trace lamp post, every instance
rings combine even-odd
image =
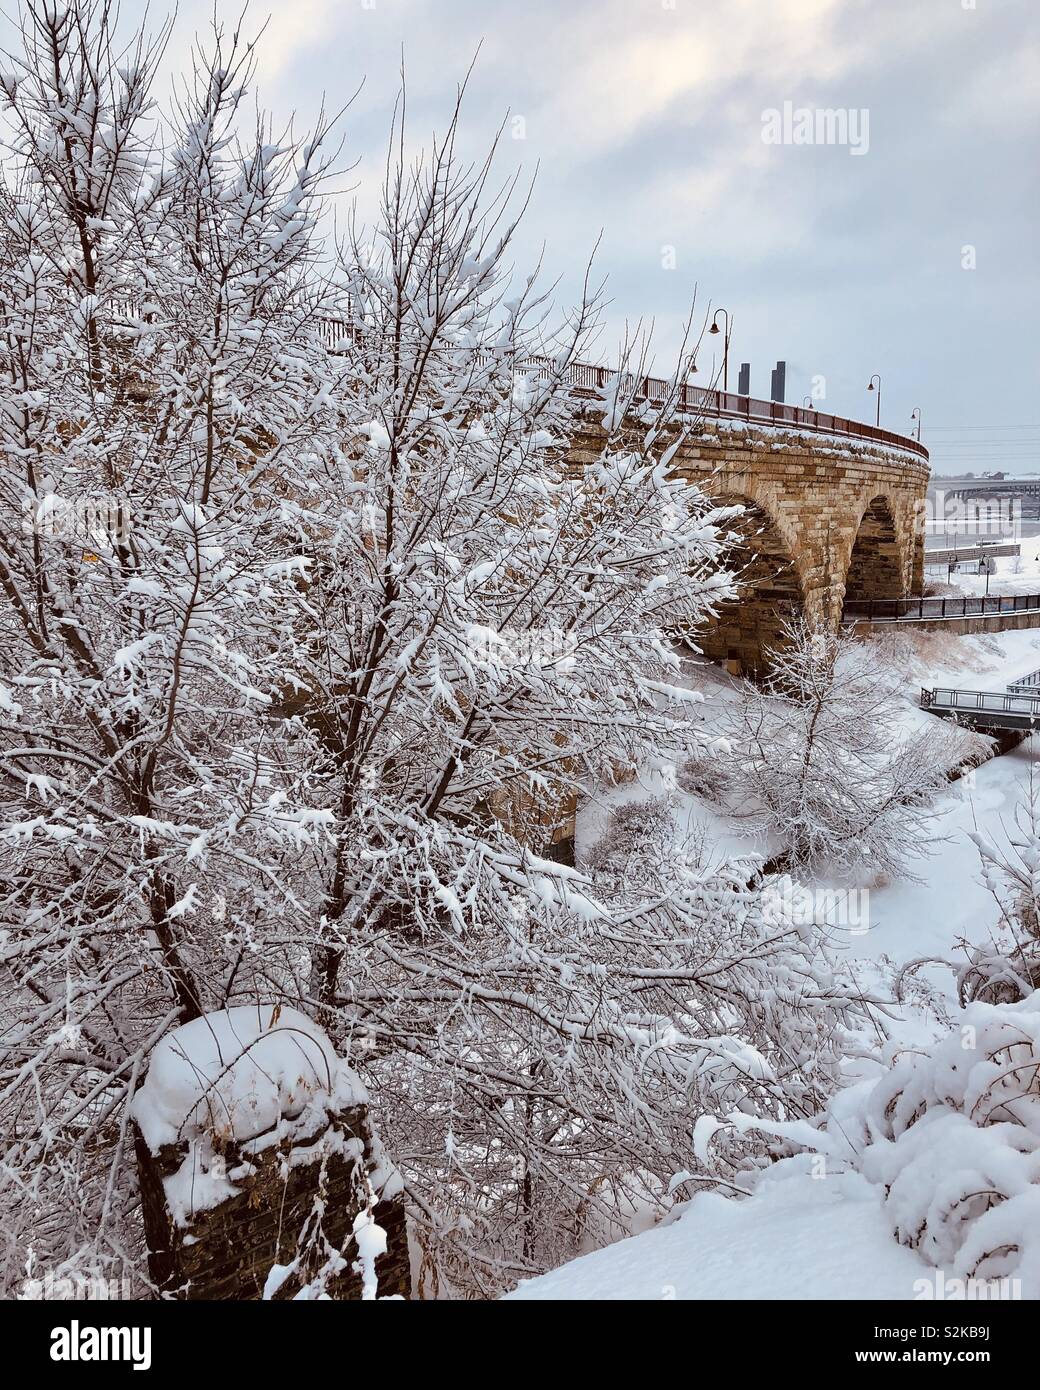
[[[880,409],[881,389],[882,379],[880,374],[876,373],[871,376],[867,389],[869,393],[875,391],[874,381],[877,380],[877,396],[876,425],[880,428]]]
[[[915,419],[917,423],[916,428],[916,435],[910,436],[916,438],[919,443],[921,439],[921,413],[920,408],[915,407],[911,414],[910,418],[912,426]]]
[[[728,392],[728,356],[731,332],[731,318],[728,310],[721,308],[715,311],[709,333],[716,336],[720,331],[717,321],[719,314],[725,315],[724,349],[724,391]]]
[[[803,397],[803,402],[802,404],[803,408],[815,411],[817,409],[812,402],[812,398],[808,395]]]

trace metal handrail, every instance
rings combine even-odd
[[[862,600],[845,601],[842,617],[844,624],[864,620],[872,622],[908,621],[993,615],[1005,613],[1040,611],[1040,594],[1018,595],[913,598]]]
[[[1040,692],[1040,669],[1008,683],[1007,690],[1013,693],[1027,693],[1033,690]]]
[[[1040,694],[1033,696],[1002,692],[969,690],[937,687],[932,689],[922,688],[920,702],[921,707],[927,709],[1017,714],[1040,719]]]

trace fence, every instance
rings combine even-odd
[[[1007,684],[1007,691],[1014,693],[1023,693],[1027,694],[1033,692],[1040,694],[1040,669]]]
[[[842,620],[845,624],[859,621],[878,622],[907,622],[1040,611],[1040,594],[1004,595],[988,597],[937,597],[847,601],[844,606]]]
[[[1007,692],[996,692],[943,688],[925,689],[921,691],[920,706],[937,715],[959,717],[969,724],[1025,728],[1032,728],[1040,719],[1040,693],[1032,696]]]

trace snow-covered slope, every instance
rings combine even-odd
[[[806,1173],[764,1183],[752,1198],[738,1202],[713,1193],[700,1194],[682,1207],[670,1222],[571,1262],[543,1276],[525,1282],[506,1297],[511,1300],[635,1300],[912,1299],[916,1280],[931,1281],[935,1272],[908,1249],[897,1244],[887,1232],[878,1190],[856,1173],[835,1174],[822,1181]]]

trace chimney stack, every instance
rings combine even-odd
[[[771,374],[771,381],[770,396],[772,401],[779,403],[784,403],[785,397],[786,373],[786,361],[778,360],[775,368]]]

